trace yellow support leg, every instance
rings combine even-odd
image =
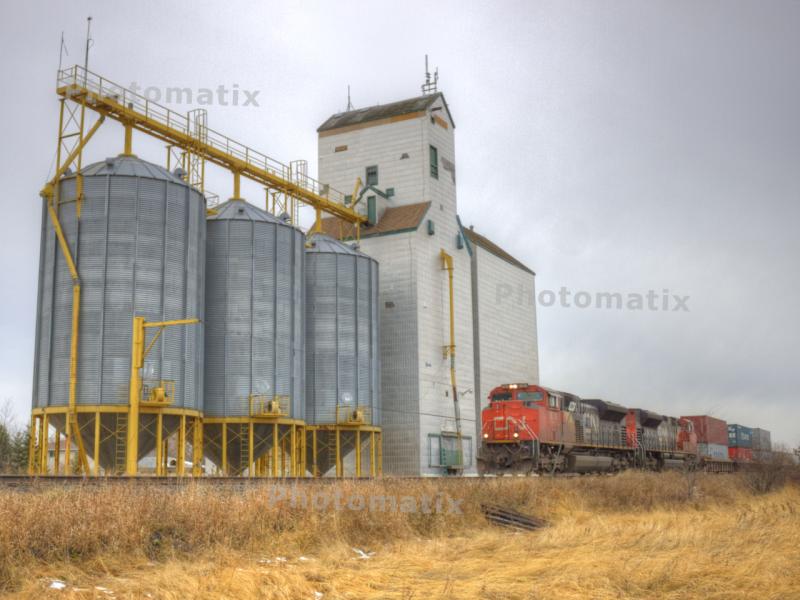
[[[221,447],[222,459],[222,473],[224,477],[228,475],[227,447],[227,426],[226,422],[221,424],[222,430],[221,440],[222,449]]]
[[[156,466],[155,473],[156,476],[162,476],[166,473],[162,470],[163,459],[163,417],[161,412],[159,412],[156,417],[156,455],[155,462]]]
[[[341,458],[341,440],[340,429],[336,426],[335,433],[335,445],[336,443],[335,452],[336,477],[340,479],[343,475],[343,466]]]
[[[362,474],[361,471],[361,434],[360,430],[356,430],[355,435],[355,462],[356,478],[360,478]]]
[[[35,454],[36,450],[36,441],[38,417],[32,415],[31,419],[28,440],[28,475],[34,475],[35,469],[36,458]]]
[[[287,473],[286,466],[286,454],[287,456],[286,447],[286,440],[285,435],[281,437],[281,466],[280,473],[281,477],[285,477]]]
[[[273,423],[272,448],[272,477],[278,477],[279,473],[278,467],[279,455],[279,428],[277,423]]]
[[[178,434],[178,439],[176,472],[177,476],[182,477],[185,475],[185,460],[186,438],[186,415],[180,415],[180,424]]]
[[[312,468],[311,472],[313,477],[315,478],[319,476],[318,469],[317,459],[318,454],[317,435],[317,430],[312,428]]]
[[[370,448],[370,477],[375,478],[377,473],[376,466],[376,453],[375,449],[376,437],[375,432],[370,432],[370,442],[369,440]]]
[[[46,475],[48,472],[48,461],[49,439],[49,422],[47,413],[43,413],[39,435],[40,440],[39,469],[39,474]]]
[[[299,428],[299,432],[300,456],[298,467],[299,467],[299,477],[307,477],[307,444],[306,431],[304,426]]]
[[[248,461],[247,465],[248,471],[248,476],[253,478],[254,474],[254,429],[252,421],[248,426]]]
[[[101,425],[101,414],[99,411],[95,413],[94,432],[95,433],[94,437],[93,460],[93,473],[95,477],[98,477],[100,473],[100,447]]]
[[[194,431],[193,448],[193,477],[200,477],[202,474],[203,452],[203,428],[201,418],[197,417],[194,420],[193,433]]]
[[[290,473],[292,477],[297,477],[297,468],[296,463],[297,459],[296,444],[296,426],[292,423],[290,433]]]
[[[377,433],[376,436],[377,440],[377,444],[378,458],[377,465],[378,475],[381,476],[382,474],[382,433]]]
[[[61,461],[61,432],[56,428],[56,438],[53,444],[53,475],[58,475],[61,465],[59,464]],[[66,455],[63,460],[68,461],[69,459]],[[66,468],[64,468],[65,474],[66,476]]]

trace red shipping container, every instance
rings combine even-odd
[[[728,447],[728,454],[730,459],[740,462],[752,462],[752,449],[748,448],[732,447]]]
[[[727,445],[728,441],[727,423],[725,421],[708,416],[686,416],[680,418],[689,419],[694,425],[694,430],[697,435],[697,440],[699,443]]]

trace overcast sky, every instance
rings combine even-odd
[[[0,161],[3,177],[0,270],[0,399],[11,398],[20,422],[27,418],[30,404],[41,202],[37,194],[53,168],[58,112],[54,87],[62,29],[66,39],[65,65],[82,61],[86,15],[94,17],[90,69],[118,83],[143,87],[234,88],[255,93],[258,106],[232,106],[208,105],[210,126],[283,161],[306,158],[316,174],[316,127],[331,114],[346,108],[348,83],[356,108],[418,95],[428,52],[455,120],[460,217],[535,270],[539,291],[570,291],[569,304],[538,307],[541,380],[545,385],[674,415],[709,413],[734,422],[771,429],[776,440],[800,444],[800,354],[798,350],[800,277],[800,2],[635,2],[414,2],[398,3],[132,2],[3,2],[0,22],[1,128]],[[576,292],[644,294],[651,290],[689,297],[683,311],[637,310],[574,307]],[[122,151],[122,127],[105,123],[83,156],[87,163]],[[134,151],[142,158],[164,163],[164,147],[137,134]],[[230,177],[216,170],[206,184],[225,198],[231,194]],[[245,197],[260,204],[263,191],[243,183]],[[182,112],[197,106],[172,103],[169,107]]]

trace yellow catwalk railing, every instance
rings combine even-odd
[[[238,175],[243,176],[295,198],[315,208],[318,215],[324,212],[358,225],[368,219],[345,204],[345,194],[310,177],[297,168],[293,173],[291,167],[215,131],[185,115],[172,111],[77,65],[58,72],[57,93],[63,97],[81,103],[102,115],[115,119],[130,128],[144,132],[165,142],[179,146],[233,172],[238,189]]]

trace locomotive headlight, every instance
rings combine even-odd
[[[518,432],[514,432],[513,435],[514,438],[518,438],[519,437],[519,433]]]
[[[484,439],[488,439],[489,438],[489,434],[488,433],[484,433],[483,436]]]

